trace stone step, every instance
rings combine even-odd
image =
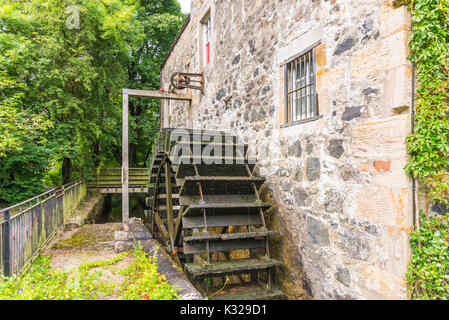
[[[179,193],[181,195],[198,195],[199,193],[198,183],[201,183],[202,190],[203,194],[213,194],[217,195],[230,194],[254,194],[254,190],[252,184],[254,183],[257,189],[265,182],[265,178],[261,177],[240,177],[218,176],[209,176],[205,177],[199,176],[190,176],[185,178],[184,182]]]
[[[265,270],[274,267],[281,266],[281,262],[274,259],[268,258],[255,259],[254,257],[249,259],[241,259],[212,262],[210,264],[202,266],[198,264],[192,263],[186,263],[185,268],[186,272],[194,279],[198,279],[207,277],[212,276],[223,276],[233,274],[237,274],[246,273],[257,270]]]

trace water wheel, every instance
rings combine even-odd
[[[259,190],[266,179],[253,175],[254,163],[248,159],[248,146],[240,143],[238,137],[215,131],[183,130],[167,129],[162,132],[152,163],[149,192],[147,203],[150,209],[148,219],[154,236],[166,246],[167,250],[182,267],[193,283],[204,296],[209,296],[214,299],[273,299],[283,297],[282,292],[275,288],[275,268],[281,265],[280,261],[270,258],[268,237],[280,235],[278,231],[268,230],[264,214],[272,205],[261,200]]]

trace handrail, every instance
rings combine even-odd
[[[5,212],[8,211],[13,211],[13,209],[23,207],[27,204],[35,200],[38,200],[45,197],[47,198],[49,197],[58,191],[65,190],[70,188],[79,183],[83,181],[82,179],[77,179],[79,180],[74,181],[62,186],[60,189],[56,188],[54,188],[50,190],[31,198],[19,203],[12,206],[6,208],[0,209],[0,214]],[[34,206],[31,203],[30,207]]]
[[[34,197],[17,204],[14,205],[3,209],[0,209],[0,213],[3,213],[7,211],[10,211],[15,208],[22,206],[26,205],[25,204],[35,200],[43,197],[56,191],[57,191],[57,188],[54,188],[50,190]]]
[[[0,275],[8,276],[20,273],[23,269],[31,264],[39,253],[53,237],[59,229],[72,215],[78,205],[86,197],[86,185],[84,180],[78,180],[67,184],[58,189],[53,189],[27,200],[7,208],[0,210],[4,218],[0,222]]]

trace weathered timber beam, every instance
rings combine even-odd
[[[180,210],[178,213],[178,215],[175,223],[174,240],[175,245],[179,240],[179,239],[181,232],[181,227],[180,229],[183,213],[186,209],[185,207],[184,210]]]
[[[152,233],[154,233],[155,218],[156,208],[156,201],[157,191],[159,184],[159,180],[164,163],[166,160],[165,158],[161,163],[158,168],[156,178],[156,182],[153,190],[153,194],[152,213],[153,211],[152,220]]]
[[[123,88],[123,93],[126,94],[130,97],[151,98],[160,99],[181,100],[192,100],[192,99],[191,95],[188,95],[180,93],[170,93],[158,91],[148,90],[125,89],[124,90]]]
[[[159,230],[162,234],[164,240],[166,243],[170,237],[164,225],[162,220],[157,212],[153,212],[153,214],[155,221],[156,225],[157,225]]]
[[[164,167],[165,171],[166,195],[167,219],[167,222],[168,230],[171,240],[174,241],[174,219],[173,214],[172,195],[171,176],[170,165],[168,161],[166,161]],[[172,243],[172,246],[174,246],[174,243]]]
[[[129,95],[124,92],[123,93],[122,121],[122,169],[121,173],[122,181],[122,222],[126,222],[129,218],[129,182],[128,178],[129,162],[129,143],[128,134],[129,124],[128,120],[129,102]]]

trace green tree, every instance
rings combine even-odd
[[[182,14],[180,4],[175,0],[141,0],[138,12],[138,19],[143,27],[145,38],[141,46],[135,49],[124,63],[127,69],[128,78],[126,83],[128,88],[154,90],[160,90],[160,67],[186,17]],[[148,165],[154,138],[159,129],[159,101],[144,99],[131,99],[129,103],[130,115],[130,142],[129,147],[130,165],[138,167]],[[115,139],[116,144],[112,145],[111,152],[118,163],[121,164],[121,139]],[[120,125],[115,126],[117,136],[121,135]]]
[[[19,90],[23,89],[23,85],[10,78],[4,71],[0,71],[0,132],[3,132],[0,136],[0,203],[12,203],[34,195],[44,190],[41,181],[42,175],[46,172],[48,165],[47,159],[49,154],[45,137],[47,130],[52,124],[41,115],[29,114],[20,110],[21,102],[24,94]]]
[[[11,202],[28,196],[35,188],[29,188],[31,192],[18,192],[11,187],[19,184],[26,190],[32,181],[41,186],[45,170],[34,170],[32,165],[29,174],[18,174],[18,167],[14,165],[15,161],[27,162],[31,159],[38,160],[47,167],[49,163],[59,162],[62,169],[60,182],[65,183],[71,180],[71,175],[74,170],[77,176],[86,176],[93,156],[91,145],[101,134],[101,123],[104,108],[114,106],[110,96],[118,96],[126,78],[126,73],[120,62],[120,56],[128,55],[128,51],[143,39],[141,26],[136,19],[137,13],[136,1],[86,1],[35,0],[31,1],[4,1],[0,8],[0,68],[20,85],[16,90],[16,95],[20,97],[20,111],[27,113],[30,118],[32,114],[43,115],[52,123],[52,129],[46,133],[46,152],[40,149],[23,147],[21,157],[12,154],[2,160],[1,169],[4,174],[2,181],[3,188],[0,198]],[[82,23],[79,30],[69,30],[66,25],[66,9],[68,5],[76,5],[79,9]],[[3,113],[8,113],[4,107],[2,102]],[[7,195],[14,192],[15,196]]]
[[[0,77],[2,82],[0,96],[0,116],[5,134],[0,140],[0,202],[15,202],[41,191],[44,183],[54,185],[68,182],[79,177],[89,178],[99,165],[121,165],[121,90],[126,87],[141,89],[159,89],[159,68],[184,18],[177,0],[169,0],[4,0],[0,5]],[[131,101],[131,165],[142,165],[149,160],[151,143],[158,129],[158,101]],[[75,6],[79,12],[80,28],[68,28],[66,23],[73,11],[67,11],[68,6]]]

